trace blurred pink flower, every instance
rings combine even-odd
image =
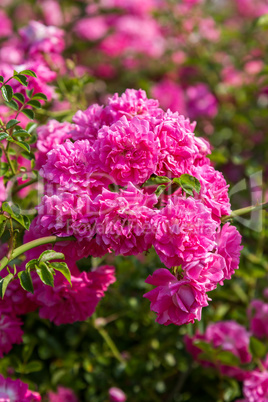
[[[109,389],[109,398],[111,402],[125,402],[127,399],[126,394],[120,389],[116,387],[113,387]]]
[[[24,383],[19,380],[13,380],[9,378],[5,378],[0,374],[0,400],[4,402],[37,402],[41,401],[41,396],[36,392],[31,391],[28,389],[28,385]]]

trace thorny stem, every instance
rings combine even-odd
[[[0,271],[4,268],[13,260],[22,254],[29,250],[39,246],[42,245],[66,241],[73,241],[77,239],[74,236],[66,237],[48,236],[46,237],[40,238],[27,243],[20,246],[13,250],[12,254],[11,254],[10,258],[4,257],[0,262]]]

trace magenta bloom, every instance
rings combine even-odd
[[[40,218],[39,223],[42,228],[47,230],[60,237],[65,237],[74,235],[78,240],[83,240],[85,237],[89,242],[95,234],[94,225],[97,213],[95,205],[89,196],[85,194],[80,196],[67,192],[63,192],[58,195],[54,195],[50,197],[45,195],[42,200],[41,204],[37,207]]]
[[[0,177],[0,207],[2,203],[2,202],[6,200],[7,196],[7,191],[4,185],[4,182],[3,177]]]
[[[39,169],[45,164],[47,157],[47,153],[55,148],[58,144],[62,144],[66,139],[72,137],[71,131],[74,127],[73,125],[67,122],[60,123],[56,120],[49,120],[46,125],[40,126],[37,129],[37,134],[38,138],[37,141],[36,146],[39,152],[38,151],[37,157],[36,168]]]
[[[185,338],[186,348],[196,361],[198,359],[203,366],[211,366],[212,363],[206,361],[199,356],[202,352],[194,342],[196,340],[204,341],[211,345],[215,348],[219,348],[223,350],[231,353],[239,359],[241,364],[245,364],[250,362],[252,358],[249,349],[250,334],[246,330],[244,327],[234,321],[223,321],[208,325],[204,334],[197,333],[191,338],[187,336]],[[223,375],[236,378],[240,381],[248,377],[248,372],[240,368],[240,367],[224,365],[219,362],[217,366]]]
[[[215,246],[217,223],[212,219],[210,210],[200,201],[190,197],[186,198],[180,197],[174,197],[168,200],[167,206],[154,215],[151,222],[155,236],[153,243],[154,247],[162,262],[169,268],[180,265],[185,262],[189,262],[204,257],[208,252],[213,250]]]
[[[41,52],[48,53],[61,53],[64,49],[65,45],[64,40],[64,31],[54,26],[46,26],[41,23],[37,21],[30,21],[27,27],[22,28],[18,31],[22,39],[22,44],[24,48],[28,51],[30,55],[34,55]]]
[[[251,372],[250,372],[248,376],[245,380],[243,386],[243,393],[246,399],[244,400],[247,402],[267,402],[268,398],[268,371],[263,371],[255,370]]]
[[[156,211],[153,208],[157,201],[155,194],[150,195],[145,194],[130,183],[126,190],[121,190],[119,194],[104,189],[102,193],[96,200],[98,204],[99,216],[97,223],[97,233],[96,242],[104,247],[108,247],[114,250],[115,254],[130,255],[134,255],[149,249],[152,245],[153,235],[150,224],[151,218]]]
[[[59,386],[56,393],[49,391],[48,394],[48,398],[49,402],[78,402],[78,400],[76,396],[72,390],[64,387]]]
[[[202,308],[208,305],[208,298],[204,288],[195,282],[188,279],[179,280],[166,269],[161,268],[154,271],[153,275],[148,277],[145,282],[156,286],[156,288],[143,295],[150,300],[151,304],[150,308],[158,314],[156,321],[160,324],[168,325],[171,324],[180,325],[189,323],[193,323],[195,319],[200,320]]]
[[[219,255],[211,253],[207,253],[205,257],[183,264],[182,263],[182,268],[185,273],[186,277],[198,283],[204,287],[206,291],[210,291],[216,289],[218,283],[223,280],[224,276],[223,272],[225,268],[225,261],[223,257]]]
[[[35,291],[31,298],[37,302],[40,307],[39,314],[41,318],[48,319],[58,325],[72,323],[79,321],[84,321],[93,314],[98,303],[111,283],[115,282],[114,267],[110,266],[102,266],[89,273],[83,272],[77,277],[71,276],[72,287],[63,276],[58,272],[55,277],[55,287],[50,287],[45,285],[39,280],[35,280]]]
[[[59,189],[79,193],[84,192],[89,186],[91,181],[90,179],[91,175],[94,171],[93,155],[95,151],[90,145],[89,140],[84,140],[73,142],[66,140],[67,141],[49,152],[47,156],[47,161],[40,171],[40,174],[51,183],[55,183],[59,185]]]
[[[109,389],[109,398],[111,402],[125,402],[127,399],[126,394],[120,389],[116,387],[113,387]]]
[[[171,171],[173,177],[179,177],[182,173],[186,173],[193,163],[195,154],[198,154],[198,149],[195,145],[193,129],[194,131],[194,125],[190,124],[189,120],[184,118],[184,116],[169,111],[164,114],[159,125],[157,125],[155,129],[156,135],[160,142],[160,149],[157,169],[156,173],[159,175],[166,175]]]
[[[256,18],[268,13],[268,7],[267,0],[255,0],[254,3],[250,0],[236,0],[236,3],[238,10],[241,14],[243,16],[250,18]]]
[[[9,312],[1,312],[0,323],[0,357],[2,358],[4,354],[7,354],[12,348],[13,344],[21,344],[22,340],[23,331],[21,330],[22,322],[18,317],[13,314]]]
[[[102,126],[102,125],[106,123],[104,119],[103,106],[99,106],[98,104],[94,104],[90,106],[84,111],[78,110],[73,118],[73,122],[75,123],[75,127],[72,133],[72,138],[75,140],[88,139],[91,145],[93,145],[94,141],[97,139],[98,131]]]
[[[164,78],[164,79],[156,84],[152,87],[151,92],[154,98],[158,99],[161,106],[164,110],[170,109],[173,112],[177,112],[181,115],[185,115],[186,113],[185,97],[182,88],[176,83],[168,78]]]
[[[249,349],[249,334],[245,328],[241,325],[234,321],[224,321],[211,324],[207,327],[205,335],[208,342],[212,343],[215,348],[220,347],[224,350],[228,351],[232,353],[239,358],[242,364],[250,362],[252,358]]]
[[[153,131],[151,131],[149,122],[138,118],[134,118],[129,122],[124,115],[120,120],[109,127],[105,126],[99,131],[97,139],[93,146],[99,158],[99,168],[105,170],[115,181],[116,185],[124,186],[131,182],[134,184],[142,184],[155,172],[158,156],[159,144]]]
[[[226,269],[224,269],[224,279],[231,279],[231,276],[234,274],[235,270],[239,268],[240,253],[243,247],[241,244],[241,240],[242,238],[238,231],[235,227],[230,225],[230,223],[226,223],[218,232],[217,237],[217,253],[221,255],[225,260],[226,265]]]
[[[1,9],[0,12],[0,18],[1,22],[0,27],[0,38],[8,36],[12,34],[12,24],[11,20],[8,17],[4,11],[4,10]]]
[[[107,107],[105,109],[105,114],[107,114],[107,119],[109,115],[113,122],[119,120],[123,115],[129,120],[136,116],[143,120],[146,116],[149,119],[153,117],[162,116],[164,112],[159,107],[159,102],[154,99],[147,99],[146,92],[142,90],[127,89],[120,97],[116,92],[111,99],[110,97]]]
[[[76,24],[74,30],[77,35],[83,39],[85,39],[91,41],[95,41],[100,39],[105,36],[109,28],[109,26],[104,16],[95,16],[97,17],[84,18],[80,19]]]
[[[41,396],[37,393],[29,390],[28,385],[24,383],[19,380],[13,380],[9,378],[5,378],[0,374],[0,400],[4,402],[36,402],[41,401]]]
[[[197,85],[189,87],[186,92],[187,102],[187,106],[188,114],[191,119],[196,119],[201,117],[204,118],[214,118],[218,111],[218,104],[217,100],[214,95],[210,91],[206,84],[199,83]]]
[[[249,307],[248,313],[250,321],[250,329],[253,334],[254,335],[259,338],[268,337],[268,304],[263,302],[262,300],[252,300]]]
[[[202,200],[205,205],[212,210],[212,214],[213,218],[220,222],[220,218],[225,215],[229,215],[231,212],[230,203],[228,195],[228,186],[222,174],[211,166],[207,165],[197,167],[193,167],[191,170],[193,176],[199,180],[201,185],[201,189],[200,194],[195,196]]]

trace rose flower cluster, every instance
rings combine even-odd
[[[202,308],[208,305],[208,292],[214,289],[232,276],[239,263],[241,237],[236,228],[228,223],[221,225],[221,218],[231,213],[227,184],[221,173],[215,170],[207,156],[211,151],[208,142],[194,134],[195,125],[177,112],[165,111],[159,107],[157,100],[148,99],[144,91],[128,89],[120,96],[116,94],[110,98],[105,106],[94,104],[84,111],[78,111],[73,118],[73,124],[52,120],[38,130],[38,140],[36,145],[39,151],[38,161],[45,186],[45,194],[38,208],[38,214],[24,240],[50,235],[62,237],[72,236],[76,241],[67,240],[56,244],[55,249],[64,253],[72,274],[80,279],[74,281],[73,289],[67,290],[59,279],[57,291],[53,289],[45,290],[40,288],[33,296],[35,302],[43,305],[40,310],[42,317],[51,318],[57,323],[69,321],[52,316],[48,309],[55,303],[60,306],[57,300],[61,292],[73,293],[78,285],[87,288],[87,278],[78,272],[74,262],[87,256],[100,257],[108,253],[126,256],[139,254],[153,247],[166,268],[157,269],[146,281],[156,287],[144,295],[151,303],[151,309],[157,313],[157,322],[166,325],[172,323],[179,325],[200,320]],[[177,183],[183,176],[198,183],[199,187],[190,193]],[[45,247],[28,251],[28,258],[35,258]],[[81,314],[80,320],[90,313]],[[86,301],[77,299],[78,304]]]

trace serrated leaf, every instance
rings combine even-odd
[[[37,99],[47,101],[47,98],[45,94],[41,93],[37,93],[33,95],[32,99]]]
[[[28,69],[20,71],[20,75],[21,74],[29,76],[37,78],[35,77],[37,77],[35,72],[31,70]]]
[[[2,132],[0,134],[0,141],[1,141],[7,138],[8,137],[10,136],[6,133]]]
[[[30,109],[24,109],[23,108],[22,113],[28,117],[28,118],[32,120],[36,117],[35,116],[34,112]]]
[[[31,148],[30,148],[29,144],[23,141],[14,141],[16,144],[29,153],[31,152]]]
[[[182,174],[179,178],[175,178],[174,177],[173,182],[179,185],[188,195],[193,196],[195,196],[194,195],[193,191],[197,192],[199,195],[199,193],[201,189],[201,185],[198,179],[188,174]]]
[[[158,197],[165,191],[166,187],[166,185],[162,185],[158,186],[155,192],[156,196]]]
[[[253,356],[254,357],[259,358],[263,358],[266,354],[266,346],[260,340],[253,336],[251,336],[250,339],[250,350]]]
[[[32,269],[35,269],[36,264],[38,264],[38,259],[33,259],[27,262],[25,267],[26,271],[28,271]]]
[[[56,270],[57,271],[61,272],[71,285],[71,274],[67,264],[63,262],[52,262],[54,263],[49,263],[49,266]]]
[[[15,75],[12,77],[24,86],[28,86],[28,82],[25,76],[20,74],[16,74],[18,75]]]
[[[13,99],[9,102],[5,102],[5,105],[16,111],[18,111],[19,107],[17,103],[17,101],[16,103]]]
[[[19,276],[20,283],[23,289],[33,294],[34,292],[34,290],[31,276],[30,272],[26,271],[22,271],[18,273],[18,278]]]
[[[18,124],[19,123],[21,122],[16,119],[12,119],[6,124],[6,128],[9,129]]]
[[[53,269],[52,269],[44,262],[39,262],[37,266],[36,264],[36,271],[38,275],[43,283],[49,286],[54,287],[54,280]]]
[[[13,94],[13,90],[11,86],[9,85],[3,85],[1,88],[1,90],[3,97],[6,102],[10,102],[12,100]]]
[[[39,256],[38,260],[42,262],[44,262],[52,260],[59,259],[64,260],[65,258],[64,254],[59,252],[57,252],[53,250],[46,250]]]
[[[14,93],[13,98],[14,98],[23,104],[25,102],[25,98],[23,94],[19,93]]]
[[[8,285],[12,280],[14,277],[15,276],[11,273],[9,273],[5,278],[1,278],[0,281],[0,297],[3,299]]]
[[[37,100],[31,100],[27,102],[27,105],[29,105],[35,108],[40,108],[42,107],[41,103]]]

